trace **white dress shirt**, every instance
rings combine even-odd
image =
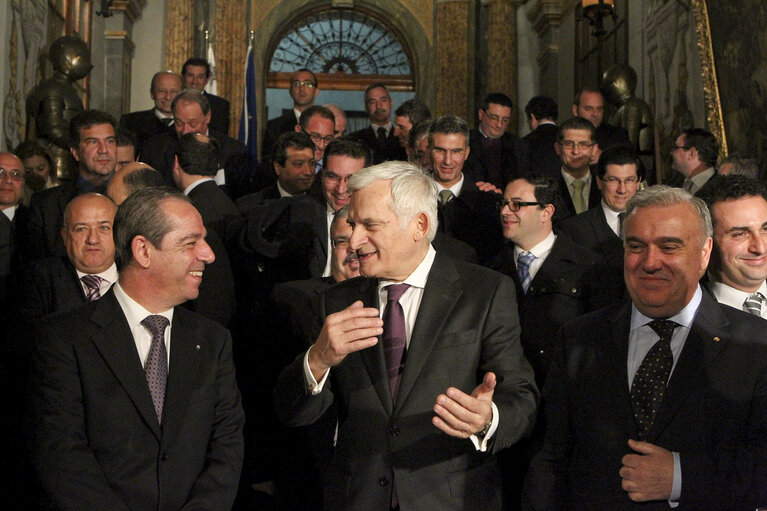
[[[13,221],[18,205],[14,205],[1,210],[3,214],[5,214],[9,220]]]
[[[529,250],[535,257],[535,258],[528,267],[528,271],[532,281],[547,257],[550,253],[557,238],[552,230],[547,237]],[[514,261],[516,265],[520,253],[524,251],[520,246],[516,245],[514,247]]]
[[[614,233],[618,236],[620,236],[620,222],[619,217],[620,213],[613,210],[602,200],[601,203],[602,210],[608,225]]]
[[[111,266],[101,273],[91,274],[82,272],[78,269],[76,269],[77,276],[81,286],[87,297],[89,290],[88,288],[81,279],[86,275],[95,275],[101,278],[99,289],[100,295],[104,296],[109,289],[118,279],[118,274],[115,262]]]
[[[114,285],[114,293],[116,298],[122,309],[131,331],[141,363],[144,368],[151,347],[152,335],[148,329],[141,324],[146,317],[153,314],[127,295],[117,281]],[[173,313],[173,308],[155,314],[165,316],[169,321],[169,325],[165,330],[165,345],[169,366],[171,332]]]
[[[741,291],[723,283],[714,281],[709,271],[709,283],[708,288],[714,296],[717,301],[725,305],[748,312],[745,306],[745,301],[752,293]],[[763,282],[756,292],[761,293],[763,297],[767,298],[767,282]],[[761,310],[760,317],[767,319],[767,308],[763,302]]]
[[[332,246],[330,230],[331,224],[335,215],[335,211],[326,202],[327,228],[327,258],[325,268],[322,273],[322,277],[327,277],[331,275],[331,262]]]
[[[437,183],[439,186],[440,191],[444,189],[448,189],[452,192],[454,197],[458,197],[462,189],[464,182],[465,177],[462,173],[459,181],[451,187],[447,188],[441,185],[441,183]]]

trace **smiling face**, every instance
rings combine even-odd
[[[210,111],[204,116],[201,105],[194,101],[188,101],[184,99],[180,99],[176,104],[173,112],[174,116],[174,128],[179,138],[188,133],[198,133],[203,135],[207,135],[211,115]]]
[[[178,199],[167,199],[161,205],[162,212],[170,221],[173,227],[163,238],[158,248],[148,242],[150,276],[145,277],[154,283],[156,292],[154,298],[158,304],[167,309],[193,299],[197,298],[205,266],[215,261],[215,255],[205,240],[206,232],[200,214],[192,204]]]
[[[597,180],[597,185],[601,191],[603,200],[611,210],[618,212],[624,211],[628,200],[636,194],[640,182],[637,173],[636,164],[608,164],[606,167],[605,176]]]
[[[105,271],[114,263],[115,248],[113,236],[113,222],[117,207],[112,201],[105,197],[95,194],[86,194],[78,197],[72,201],[68,208],[64,224],[62,228],[62,235],[68,257],[74,266],[83,273],[95,274]]]
[[[433,168],[433,177],[437,181],[444,187],[448,188],[459,182],[462,176],[462,170],[464,163],[468,157],[470,151],[465,135],[458,133],[447,133],[433,133],[430,148],[431,159]]]
[[[71,148],[72,155],[79,163],[80,174],[90,181],[101,182],[113,174],[117,162],[116,151],[116,139],[114,127],[108,124],[97,124],[90,127],[83,127],[80,131],[80,141],[77,148]]]
[[[358,258],[356,252],[351,249],[350,240],[352,234],[352,230],[345,218],[340,218],[332,224],[333,229],[331,233],[332,248],[331,259],[331,274],[337,282],[356,277],[360,275],[360,267]]]
[[[394,281],[401,281],[408,277],[423,260],[429,245],[425,238],[428,231],[428,221],[422,213],[413,218],[403,230],[400,226],[399,221],[391,206],[391,181],[384,180],[373,183],[353,193],[350,201],[348,221],[352,229],[351,248],[358,253],[360,264],[360,273],[365,276],[381,278]]]
[[[541,207],[537,205],[523,206],[517,211],[512,211],[507,204],[502,209],[500,213],[504,237],[510,240],[524,250],[529,250],[547,237],[551,230],[551,218],[553,211],[552,207]],[[516,179],[508,184],[504,192],[504,199],[509,201],[526,202],[536,202],[535,187],[525,179]]]
[[[315,165],[314,154],[311,148],[298,149],[289,145],[286,149],[286,159],[284,167],[275,161],[273,164],[280,186],[286,191],[292,195],[299,195],[305,193],[311,186],[315,177]]]
[[[364,167],[365,160],[362,158],[355,159],[344,155],[331,155],[327,159],[322,171],[322,183],[323,191],[327,204],[335,211],[337,211],[349,203],[350,195],[347,188],[349,178],[356,172]]]
[[[167,115],[171,115],[171,105],[174,98],[182,89],[182,83],[180,77],[173,73],[164,73],[157,76],[150,90],[150,94],[155,104],[157,110]]]
[[[708,264],[712,243],[710,237],[703,240],[699,220],[691,205],[685,203],[667,207],[651,206],[637,209],[624,223],[625,235],[625,251],[624,274],[626,284],[633,302],[639,311],[650,318],[668,318],[678,313],[689,303]]]
[[[187,65],[183,76],[185,88],[191,89],[195,89],[202,92],[209,79],[205,66]]]
[[[711,270],[721,282],[737,289],[751,293],[756,292],[767,277],[767,201],[760,196],[751,196],[733,200],[719,201],[714,204],[711,213],[715,225],[714,232],[715,249],[711,261]]]

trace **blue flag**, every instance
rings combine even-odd
[[[239,129],[238,139],[247,146],[249,154],[254,164],[258,164],[257,145],[257,126],[256,103],[255,78],[255,73],[252,56],[253,47],[251,39],[246,54],[245,77],[245,91],[242,111]]]

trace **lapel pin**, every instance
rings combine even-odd
[[[201,348],[201,347],[198,343],[195,347],[195,349],[199,351]]]
[[[712,339],[716,342],[719,342],[720,340],[720,338],[719,337],[715,337]]]

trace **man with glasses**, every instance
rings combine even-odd
[[[673,169],[684,177],[683,188],[693,195],[710,179],[716,174],[715,167],[718,159],[719,147],[718,141],[712,133],[704,129],[698,128],[691,128],[682,132],[676,140],[671,152]]]
[[[495,269],[512,277],[516,285],[517,306],[521,329],[521,341],[525,356],[533,367],[537,386],[542,389],[555,351],[552,339],[562,324],[605,304],[597,299],[606,291],[600,286],[599,271],[602,261],[600,256],[577,245],[564,236],[555,236],[552,227],[558,193],[556,179],[549,177],[516,178],[507,185],[499,208],[504,237],[511,242],[504,247],[493,265]],[[519,503],[522,481],[528,465],[541,443],[543,428],[538,426],[529,440],[521,442],[499,457],[504,478],[505,498]]]
[[[319,172],[322,167],[322,164],[325,148],[330,142],[334,140],[335,122],[335,117],[332,111],[322,106],[316,105],[308,108],[302,113],[299,119],[299,123],[295,126],[295,131],[304,133],[310,136],[315,147],[314,155],[316,167],[314,171]]]
[[[19,226],[23,226],[27,214],[27,208],[21,203],[24,187],[24,169],[21,160],[12,153],[4,152],[0,154],[0,304],[3,305],[2,310],[6,310],[10,277],[21,259],[17,257],[18,236]]]
[[[471,130],[469,144],[471,148],[471,152],[467,161],[465,173],[475,182],[486,182],[497,188],[500,192],[509,181],[527,173],[529,156],[528,144],[507,131],[512,114],[512,100],[503,93],[491,93],[486,96],[481,107],[478,112],[479,123],[476,129]]]
[[[564,220],[556,227],[578,244],[601,255],[608,265],[611,274],[617,283],[623,286],[623,245],[621,237],[622,216],[628,200],[636,194],[644,177],[644,169],[636,152],[627,146],[617,145],[603,151],[597,165],[597,185],[601,192],[602,199],[599,207],[594,207],[581,214],[570,217]]]
[[[370,124],[363,129],[353,132],[350,136],[360,141],[371,149],[374,154],[374,163],[377,164],[385,161],[398,160],[407,160],[405,149],[400,144],[399,140],[395,135],[395,128],[390,119],[392,107],[392,101],[386,86],[381,83],[373,83],[365,90],[365,107]]]
[[[570,216],[581,213],[592,207],[596,207],[600,202],[600,192],[596,182],[592,177],[590,166],[594,150],[596,145],[594,141],[594,125],[587,119],[580,117],[574,117],[560,124],[555,148],[562,161],[559,183],[562,208],[555,218],[555,222]]]
[[[267,124],[261,151],[261,160],[268,158],[276,139],[283,133],[294,130],[303,111],[312,106],[319,91],[317,78],[314,73],[306,69],[299,69],[290,77],[289,94],[293,101],[293,109],[277,117],[270,119]]]

